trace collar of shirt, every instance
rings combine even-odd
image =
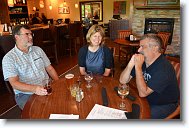
[[[29,47],[29,52],[27,53],[22,52],[19,48],[18,50],[18,48],[15,44],[15,48],[16,52],[22,55],[30,53],[32,50],[32,46]]]

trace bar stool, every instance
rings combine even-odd
[[[57,35],[55,31],[56,31],[55,27],[52,25],[50,25],[49,28],[47,28],[43,29],[43,40],[42,42],[44,50],[49,58],[50,59],[54,59],[56,64],[58,64],[57,49],[56,45],[57,43],[55,38],[57,38]]]
[[[64,54],[64,53],[66,46],[65,48],[66,42],[66,40],[64,36],[68,34],[68,25],[57,25],[59,26],[55,26],[55,27],[57,31],[57,40],[58,44],[57,42],[58,46],[57,44],[58,48],[58,54],[61,58]]]
[[[77,28],[77,24],[75,23],[72,23],[68,24],[68,32],[65,36],[64,34],[64,38],[66,41],[66,49],[64,50],[69,51],[70,56],[72,56],[72,49],[76,50],[75,51],[75,53],[77,53],[76,46],[76,44],[75,44],[77,40],[77,35],[78,31]]]
[[[33,34],[34,32],[34,37],[33,39],[34,45],[41,47],[47,55],[49,59],[54,59],[56,64],[58,64],[57,50],[55,40],[54,42],[53,34],[52,34],[54,30],[53,29],[55,28],[50,28],[54,26],[52,26],[49,28],[44,28],[46,29],[40,28],[32,29]]]

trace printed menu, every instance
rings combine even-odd
[[[121,110],[108,107],[97,104],[95,104],[95,105],[91,111],[90,112],[86,119],[127,119],[126,115],[125,114],[126,111],[123,111]]]

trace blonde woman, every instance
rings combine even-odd
[[[87,72],[88,71],[92,72],[94,74],[99,74],[105,76],[109,76],[112,68],[113,66],[113,57],[112,53],[110,49],[104,45],[104,38],[105,34],[104,30],[101,26],[94,24],[96,25],[91,26],[86,36],[87,42],[88,44],[84,46],[79,50],[78,59],[79,68],[81,75],[85,75]]]

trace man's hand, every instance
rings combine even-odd
[[[48,94],[46,88],[45,90],[43,86],[36,86],[35,91],[34,93],[38,95],[47,95]]]
[[[144,56],[141,54],[135,54],[134,57],[134,63],[136,67],[141,68],[142,68],[142,66],[144,62]]]

